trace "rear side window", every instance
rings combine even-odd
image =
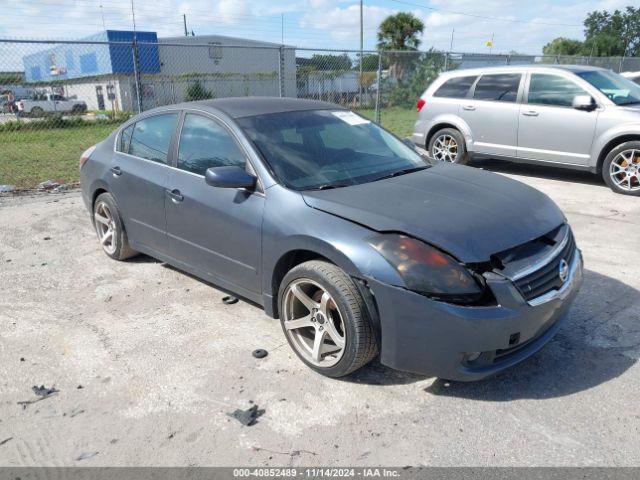
[[[483,75],[475,86],[474,99],[495,101],[508,102],[516,102],[518,90],[522,74],[493,74],[491,75]]]
[[[548,74],[532,74],[530,80],[528,96],[527,100],[529,104],[561,106],[571,107],[574,96],[587,93],[583,89],[573,82],[560,76]]]
[[[172,113],[153,116],[139,121],[135,124],[128,149],[129,154],[157,162],[166,164],[168,160],[168,156],[169,148],[178,117],[178,113]]]
[[[204,175],[208,168],[224,166],[238,166],[245,169],[246,163],[246,157],[228,130],[213,119],[195,114],[186,114],[182,129],[178,155],[178,168],[197,174]]]
[[[463,77],[458,77],[448,80],[442,85],[438,89],[434,94],[434,97],[455,98],[465,98],[470,88],[478,76],[465,76]]]
[[[128,150],[132,132],[133,132],[134,125],[132,124],[126,128],[121,132],[117,150],[124,153],[128,153]]]

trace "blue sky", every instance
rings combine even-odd
[[[582,38],[582,22],[587,12],[597,9],[612,10],[630,4],[630,0],[558,0],[554,1],[476,0],[364,0],[365,48],[374,48],[377,26],[388,15],[401,11],[410,11],[421,18],[426,25],[421,48],[447,49],[454,29],[454,51],[487,52],[486,41],[494,36],[493,52],[540,53],[543,45],[557,36]],[[182,13],[187,15],[188,28],[198,34],[214,33],[277,42],[281,41],[283,25],[285,43],[300,46],[346,49],[359,47],[359,0],[134,0],[138,29],[156,31],[162,36],[182,35]],[[0,18],[0,37],[20,38],[75,39],[103,30],[102,17],[108,29],[131,29],[132,23],[130,0],[2,0],[2,14]]]

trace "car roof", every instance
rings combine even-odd
[[[443,73],[443,75],[452,76],[459,76],[476,75],[493,72],[500,73],[519,73],[527,71],[563,70],[575,73],[590,71],[606,71],[606,69],[598,67],[582,65],[543,64],[535,64],[533,65],[516,65],[494,66],[455,70]]]
[[[205,110],[216,110],[221,111],[234,119],[252,116],[295,111],[325,110],[329,109],[336,110],[345,110],[344,107],[328,102],[306,99],[271,97],[231,97],[211,100],[202,100],[182,103],[177,105],[171,105],[172,108],[197,108]]]

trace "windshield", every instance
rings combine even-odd
[[[372,122],[354,113],[343,110],[312,110],[270,114],[241,118],[236,121],[256,145],[281,183],[290,188],[298,190],[334,188],[368,182],[389,176],[428,167],[417,153],[401,141]]]
[[[628,79],[610,71],[587,71],[577,73],[577,75],[595,87],[599,90],[615,103],[620,106],[640,103],[640,86]]]

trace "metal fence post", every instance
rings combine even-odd
[[[380,50],[378,53],[377,82],[376,94],[375,105],[375,122],[380,124],[380,101],[381,81],[382,59],[382,53]]]
[[[448,62],[449,52],[445,52],[444,55],[444,70],[445,72],[448,71]]]
[[[141,113],[143,110],[143,105],[141,96],[142,94],[142,89],[140,76],[139,61],[137,41],[134,36],[132,43],[133,64],[134,74],[135,88],[137,101],[137,105],[138,113]]]
[[[284,97],[284,69],[285,65],[284,52],[284,45],[279,46],[279,61],[278,65],[279,69],[278,73],[279,85],[279,97]]]

